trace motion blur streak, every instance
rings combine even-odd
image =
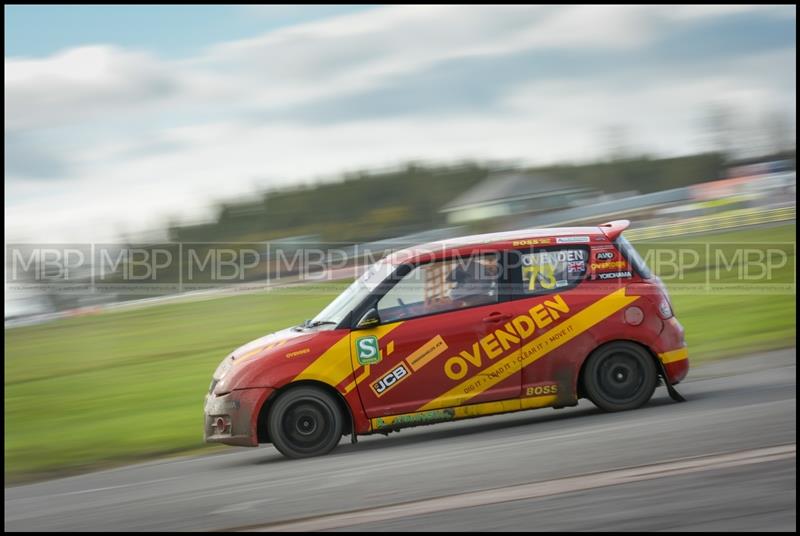
[[[758,449],[698,458],[693,458],[647,466],[572,477],[556,480],[445,497],[365,511],[356,511],[304,521],[253,528],[246,531],[318,531],[429,513],[540,497],[671,476],[787,459],[796,457],[796,444]]]
[[[679,388],[689,402],[675,405],[661,388],[650,403],[637,411],[603,414],[583,400],[578,407],[498,416],[406,430],[397,435],[364,437],[357,445],[342,443],[336,451],[325,457],[288,461],[270,447],[155,462],[41,483],[7,488],[5,500],[5,530],[215,530],[285,524],[314,517],[397,507],[408,511],[408,516],[360,523],[353,530],[597,530],[723,530],[732,529],[793,530],[796,523],[796,461],[785,448],[796,443],[796,357],[794,348],[698,365]],[[412,509],[445,497],[467,497],[494,489],[505,494],[537,482],[563,485],[578,474],[607,479],[640,473],[641,480],[465,508],[416,513]],[[651,478],[655,466],[673,471],[657,478]],[[777,452],[773,460],[758,453]]]

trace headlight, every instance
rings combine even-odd
[[[669,303],[667,299],[662,299],[659,305],[659,312],[663,319],[668,319],[674,315],[672,311]]]
[[[232,367],[232,360],[230,357],[226,357],[219,365],[215,371],[213,377],[219,380],[223,378]]]
[[[223,379],[219,379],[215,384],[212,391],[215,396],[221,396],[229,393],[232,390],[228,387],[228,383]]]

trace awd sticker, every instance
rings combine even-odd
[[[379,363],[381,361],[381,357],[378,340],[376,336],[365,336],[356,340],[357,358],[360,365],[375,364]]]
[[[401,382],[411,374],[402,362],[401,364],[385,375],[377,381],[371,384],[371,387],[378,398]]]

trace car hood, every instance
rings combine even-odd
[[[267,356],[277,349],[284,349],[290,344],[304,342],[314,337],[319,331],[313,328],[307,329],[288,328],[269,334],[249,342],[236,349],[223,360],[214,372],[213,380],[221,380],[228,371],[239,364]]]

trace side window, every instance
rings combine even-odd
[[[499,287],[498,280],[500,273],[499,255],[495,254],[484,254],[462,259],[437,261],[417,266],[406,275],[378,301],[377,308],[382,324],[414,317],[450,311],[468,307],[497,303],[499,299]]]
[[[562,291],[574,287],[585,278],[587,270],[588,248],[584,247],[571,247],[569,248],[545,248],[520,252],[520,283],[514,292],[515,296],[533,296]]]

